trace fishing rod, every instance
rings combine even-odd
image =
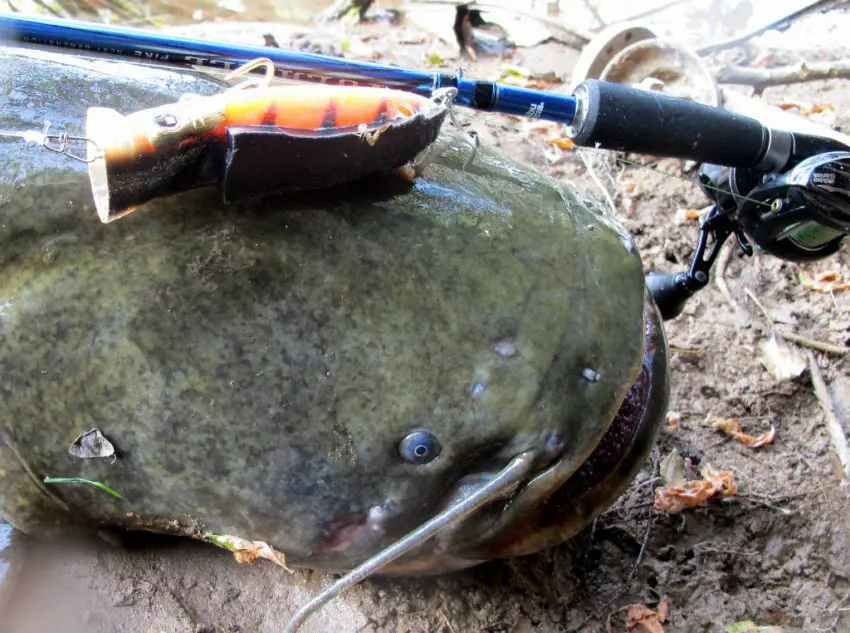
[[[466,78],[460,70],[456,73],[436,73],[269,47],[242,45],[164,34],[157,31],[55,18],[0,14],[0,40],[56,48],[76,54],[97,53],[132,58],[141,61],[233,71],[259,58],[271,59],[276,77],[323,84],[380,86],[430,96],[444,89],[457,90],[453,104],[474,109],[552,121],[568,126],[568,133],[577,145],[658,156],[680,158],[732,167],[760,167],[780,169],[791,159],[790,138],[752,119],[728,111],[613,83],[587,79],[570,95],[512,86],[488,80]],[[799,134],[794,135],[801,147],[793,153],[799,158],[811,155],[822,139],[812,141]]]
[[[275,64],[275,76],[285,79],[325,84],[357,86],[379,86],[408,91],[428,96],[442,88],[457,89],[455,104],[476,109],[543,119],[562,123],[570,121],[575,114],[575,99],[570,96],[502,84],[487,80],[465,78],[462,73],[433,73],[315,54],[268,47],[216,42],[160,33],[150,30],[52,18],[0,14],[0,40],[63,48],[71,52],[108,54],[167,64],[199,66],[230,72],[256,58],[268,58]]]
[[[701,225],[699,242],[689,269],[678,273],[648,275],[647,282],[665,319],[679,315],[687,299],[708,283],[708,273],[726,239],[734,234],[745,253],[753,253],[751,242],[775,256],[792,261],[816,260],[835,253],[850,230],[850,147],[836,139],[768,127],[757,120],[722,109],[627,86],[591,79],[584,81],[569,95],[511,86],[487,80],[465,78],[462,73],[434,73],[274,48],[223,43],[164,34],[153,31],[52,18],[0,14],[0,41],[58,48],[69,53],[100,53],[177,66],[197,66],[234,71],[262,57],[271,60],[275,76],[298,81],[347,86],[380,86],[429,96],[452,91],[454,105],[563,123],[577,146],[691,160],[701,163],[699,184],[714,206]]]

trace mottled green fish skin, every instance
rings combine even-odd
[[[467,140],[446,131],[427,157],[413,185],[387,176],[331,191],[225,206],[213,188],[157,201],[119,221],[103,226],[95,215],[85,165],[16,141],[0,140],[0,500],[0,515],[25,532],[48,536],[72,525],[224,533],[273,544],[294,564],[316,568],[349,569],[433,515],[454,484],[481,462],[499,468],[524,449],[540,450],[553,431],[565,440],[562,458],[577,468],[594,449],[639,371],[644,354],[644,283],[640,259],[629,237],[597,204],[485,147],[472,154]],[[0,48],[0,130],[39,129],[45,119],[73,133],[83,133],[86,107],[103,105],[125,113],[175,101],[184,93],[210,94],[221,89],[215,81],[183,72]],[[413,429],[428,429],[442,442],[441,456],[425,466],[401,459],[397,443]],[[115,445],[116,459],[78,459],[67,453],[75,437],[96,427]],[[78,477],[104,483],[122,495],[120,500],[93,486],[41,484],[42,477]]]

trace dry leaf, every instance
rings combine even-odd
[[[673,411],[669,411],[667,414],[667,432],[676,432],[680,428],[681,424],[681,413]]]
[[[822,113],[826,111],[830,111],[835,112],[835,107],[831,104],[813,104],[811,107],[805,108],[801,111],[804,115],[809,116],[814,114],[818,114]]]
[[[677,450],[673,449],[662,459],[659,468],[659,472],[663,486],[668,487],[680,487],[685,485],[687,481],[686,476],[686,470],[684,460]]]
[[[236,563],[246,563],[253,564],[259,558],[266,559],[282,567],[291,573],[293,571],[286,565],[284,554],[276,550],[266,543],[262,541],[250,541],[237,536],[227,535],[219,535],[209,534],[206,538],[215,544],[225,548],[233,552]]]
[[[635,196],[640,196],[643,192],[643,188],[641,184],[630,181],[622,181],[621,185],[624,191]]]
[[[800,279],[803,286],[821,293],[827,294],[832,292],[850,289],[850,281],[845,280],[840,272],[834,271],[828,271],[817,275],[813,280],[800,271]]]
[[[740,421],[736,419],[719,419],[712,422],[712,427],[723,432],[736,439],[742,444],[750,448],[758,448],[766,445],[772,443],[775,437],[775,428],[772,424],[769,430],[756,437],[743,433]]]
[[[678,208],[675,215],[676,220],[680,222],[684,222],[688,220],[698,220],[700,216],[699,211],[695,209],[689,208]]]
[[[69,447],[68,452],[71,456],[83,459],[105,458],[114,456],[115,452],[114,446],[102,433],[99,429],[94,428],[78,436]]]
[[[625,625],[627,631],[634,633],[664,633],[663,623],[666,619],[669,609],[669,603],[665,600],[660,603],[657,612],[650,609],[644,605],[630,605],[628,608]]]
[[[731,474],[725,471],[720,472],[707,465],[701,472],[703,479],[687,482],[683,486],[656,488],[654,507],[657,511],[674,514],[679,513],[686,509],[703,506],[707,500],[719,493],[723,496],[730,496],[737,493],[737,486]]]
[[[669,601],[665,599],[660,602],[657,610],[658,618],[662,623],[666,621],[669,615]]]
[[[737,485],[733,478],[731,473],[727,471],[716,471],[708,464],[702,472],[703,479],[711,483],[715,491],[720,493],[723,496],[733,496],[738,492]]]
[[[570,139],[557,137],[559,138],[553,138],[547,139],[547,143],[554,145],[562,149],[570,150],[575,148],[575,143]]]
[[[772,333],[767,339],[759,343],[759,360],[772,375],[779,380],[789,380],[799,377],[805,370],[807,366],[806,360],[799,350],[789,345],[780,337]]]
[[[786,630],[780,627],[768,626],[758,626],[753,622],[748,620],[734,623],[736,624],[726,625],[724,628],[727,633],[782,633]]]

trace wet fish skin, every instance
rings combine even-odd
[[[285,553],[292,564],[329,569],[348,569],[428,519],[467,475],[492,473],[525,449],[543,447],[555,434],[564,444],[560,458],[566,475],[580,467],[603,437],[644,361],[644,290],[641,263],[630,239],[598,205],[485,147],[467,167],[470,149],[463,139],[446,133],[438,142],[413,186],[382,177],[333,191],[226,206],[214,190],[196,191],[157,202],[108,227],[96,220],[84,167],[49,153],[8,143],[0,144],[0,197],[0,508],[0,514],[23,531],[46,536],[77,524],[172,531],[197,537],[207,531],[267,541]],[[45,118],[78,134],[89,105],[127,111],[171,102],[185,92],[205,94],[221,89],[214,81],[172,71],[0,49],[0,126],[5,129],[37,128]],[[423,466],[406,462],[397,454],[399,441],[416,429],[430,430],[443,445],[439,458]],[[115,445],[117,460],[79,460],[67,454],[74,437],[96,426]],[[107,484],[123,495],[119,501],[90,486],[44,487],[43,476],[80,477]],[[480,524],[456,528],[473,544]]]

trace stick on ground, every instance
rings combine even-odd
[[[717,266],[714,278],[716,286],[735,312],[736,317],[749,320],[749,312],[736,301],[729,290],[725,277],[725,272],[733,252],[733,247],[731,243],[727,242],[721,248],[717,261]]]
[[[799,345],[827,353],[838,355],[843,355],[850,351],[848,348],[816,340],[781,329],[777,329],[778,334],[787,340],[795,343]]]
[[[839,420],[832,400],[815,357],[811,351],[807,351],[808,362],[812,381],[816,395],[824,412],[825,420],[833,448],[842,466],[845,482],[850,482],[850,450],[841,424]]]
[[[835,78],[850,78],[850,59],[836,61],[809,63],[804,62],[796,65],[772,68],[754,68],[735,66],[728,67],[718,72],[716,79],[719,83],[748,85],[754,86],[758,91],[770,86],[790,84]]]

